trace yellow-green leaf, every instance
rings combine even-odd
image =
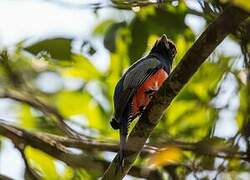
[[[30,106],[23,104],[22,104],[20,108],[21,109],[19,114],[21,122],[21,126],[25,128],[27,128],[34,129],[36,126],[35,118],[33,117]]]
[[[82,115],[82,116],[87,118],[88,124],[89,126],[93,128],[104,129],[107,127],[104,125],[108,123],[103,123],[104,118],[100,109],[100,108],[95,100],[93,100],[91,96],[85,91],[86,92],[82,92],[76,91],[78,92],[72,91],[63,91],[56,96],[55,101],[56,107],[58,107],[59,111],[66,117],[68,117],[76,115]]]
[[[73,63],[70,65],[67,66],[69,67],[62,67],[60,71],[62,75],[72,77],[79,77],[85,79],[83,80],[88,80],[100,78],[101,76],[101,72],[99,72],[95,66],[91,63],[89,59],[85,58],[84,56],[78,55],[73,55],[72,57],[73,61],[69,63]]]
[[[228,2],[232,3],[246,10],[250,11],[250,1],[248,0],[221,0],[221,2],[227,3]]]
[[[48,180],[58,179],[58,175],[56,169],[54,161],[54,160],[55,159],[50,156],[39,150],[35,149],[31,147],[26,147],[25,152],[25,153],[29,160],[29,162],[33,168],[34,167],[37,170],[41,172],[43,176],[43,179]]]
[[[183,157],[183,155],[182,150],[174,146],[168,146],[162,149],[158,152],[154,154],[150,157],[149,163],[151,167],[160,167],[172,164],[175,164],[180,163]]]
[[[71,56],[71,45],[72,39],[64,38],[54,38],[52,39],[46,39],[38,42],[32,45],[25,48],[25,50],[29,51],[31,53],[36,55],[41,52],[44,51],[50,54],[52,58],[57,59],[70,60]]]

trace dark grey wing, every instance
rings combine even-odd
[[[120,90],[120,88],[115,88],[119,90],[115,91],[114,103],[115,105],[115,115],[116,121],[119,121],[119,117],[122,115],[125,110],[125,109],[129,103],[129,101],[135,92],[137,90],[133,88],[134,89],[126,89]],[[119,87],[123,87],[121,86],[123,85],[119,86]]]
[[[143,59],[134,65],[131,66],[128,70],[124,76],[123,88],[125,89],[136,88],[136,89],[141,86],[142,83],[151,75],[155,72],[161,67],[162,67],[162,64],[157,58],[153,57],[148,57],[144,59]]]
[[[128,70],[123,76],[118,83],[116,87],[114,96],[115,110],[115,118],[119,123],[119,119],[122,115],[126,115],[124,113],[129,106],[127,105],[131,102],[132,98],[136,91],[150,75],[154,74],[158,69],[162,67],[162,66],[161,62],[156,58],[154,57],[146,58],[142,59],[135,64],[131,66]]]

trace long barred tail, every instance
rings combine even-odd
[[[119,122],[121,122],[120,127],[120,148],[119,157],[120,165],[119,163],[120,168],[123,168],[124,164],[125,151],[126,147],[126,142],[128,131],[128,118],[124,118]]]

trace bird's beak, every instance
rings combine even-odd
[[[163,41],[161,42],[167,43],[167,37],[164,33],[160,38],[159,41]]]

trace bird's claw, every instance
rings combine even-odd
[[[124,158],[119,157],[118,167],[117,170],[119,170],[123,172],[125,163],[124,162]]]

